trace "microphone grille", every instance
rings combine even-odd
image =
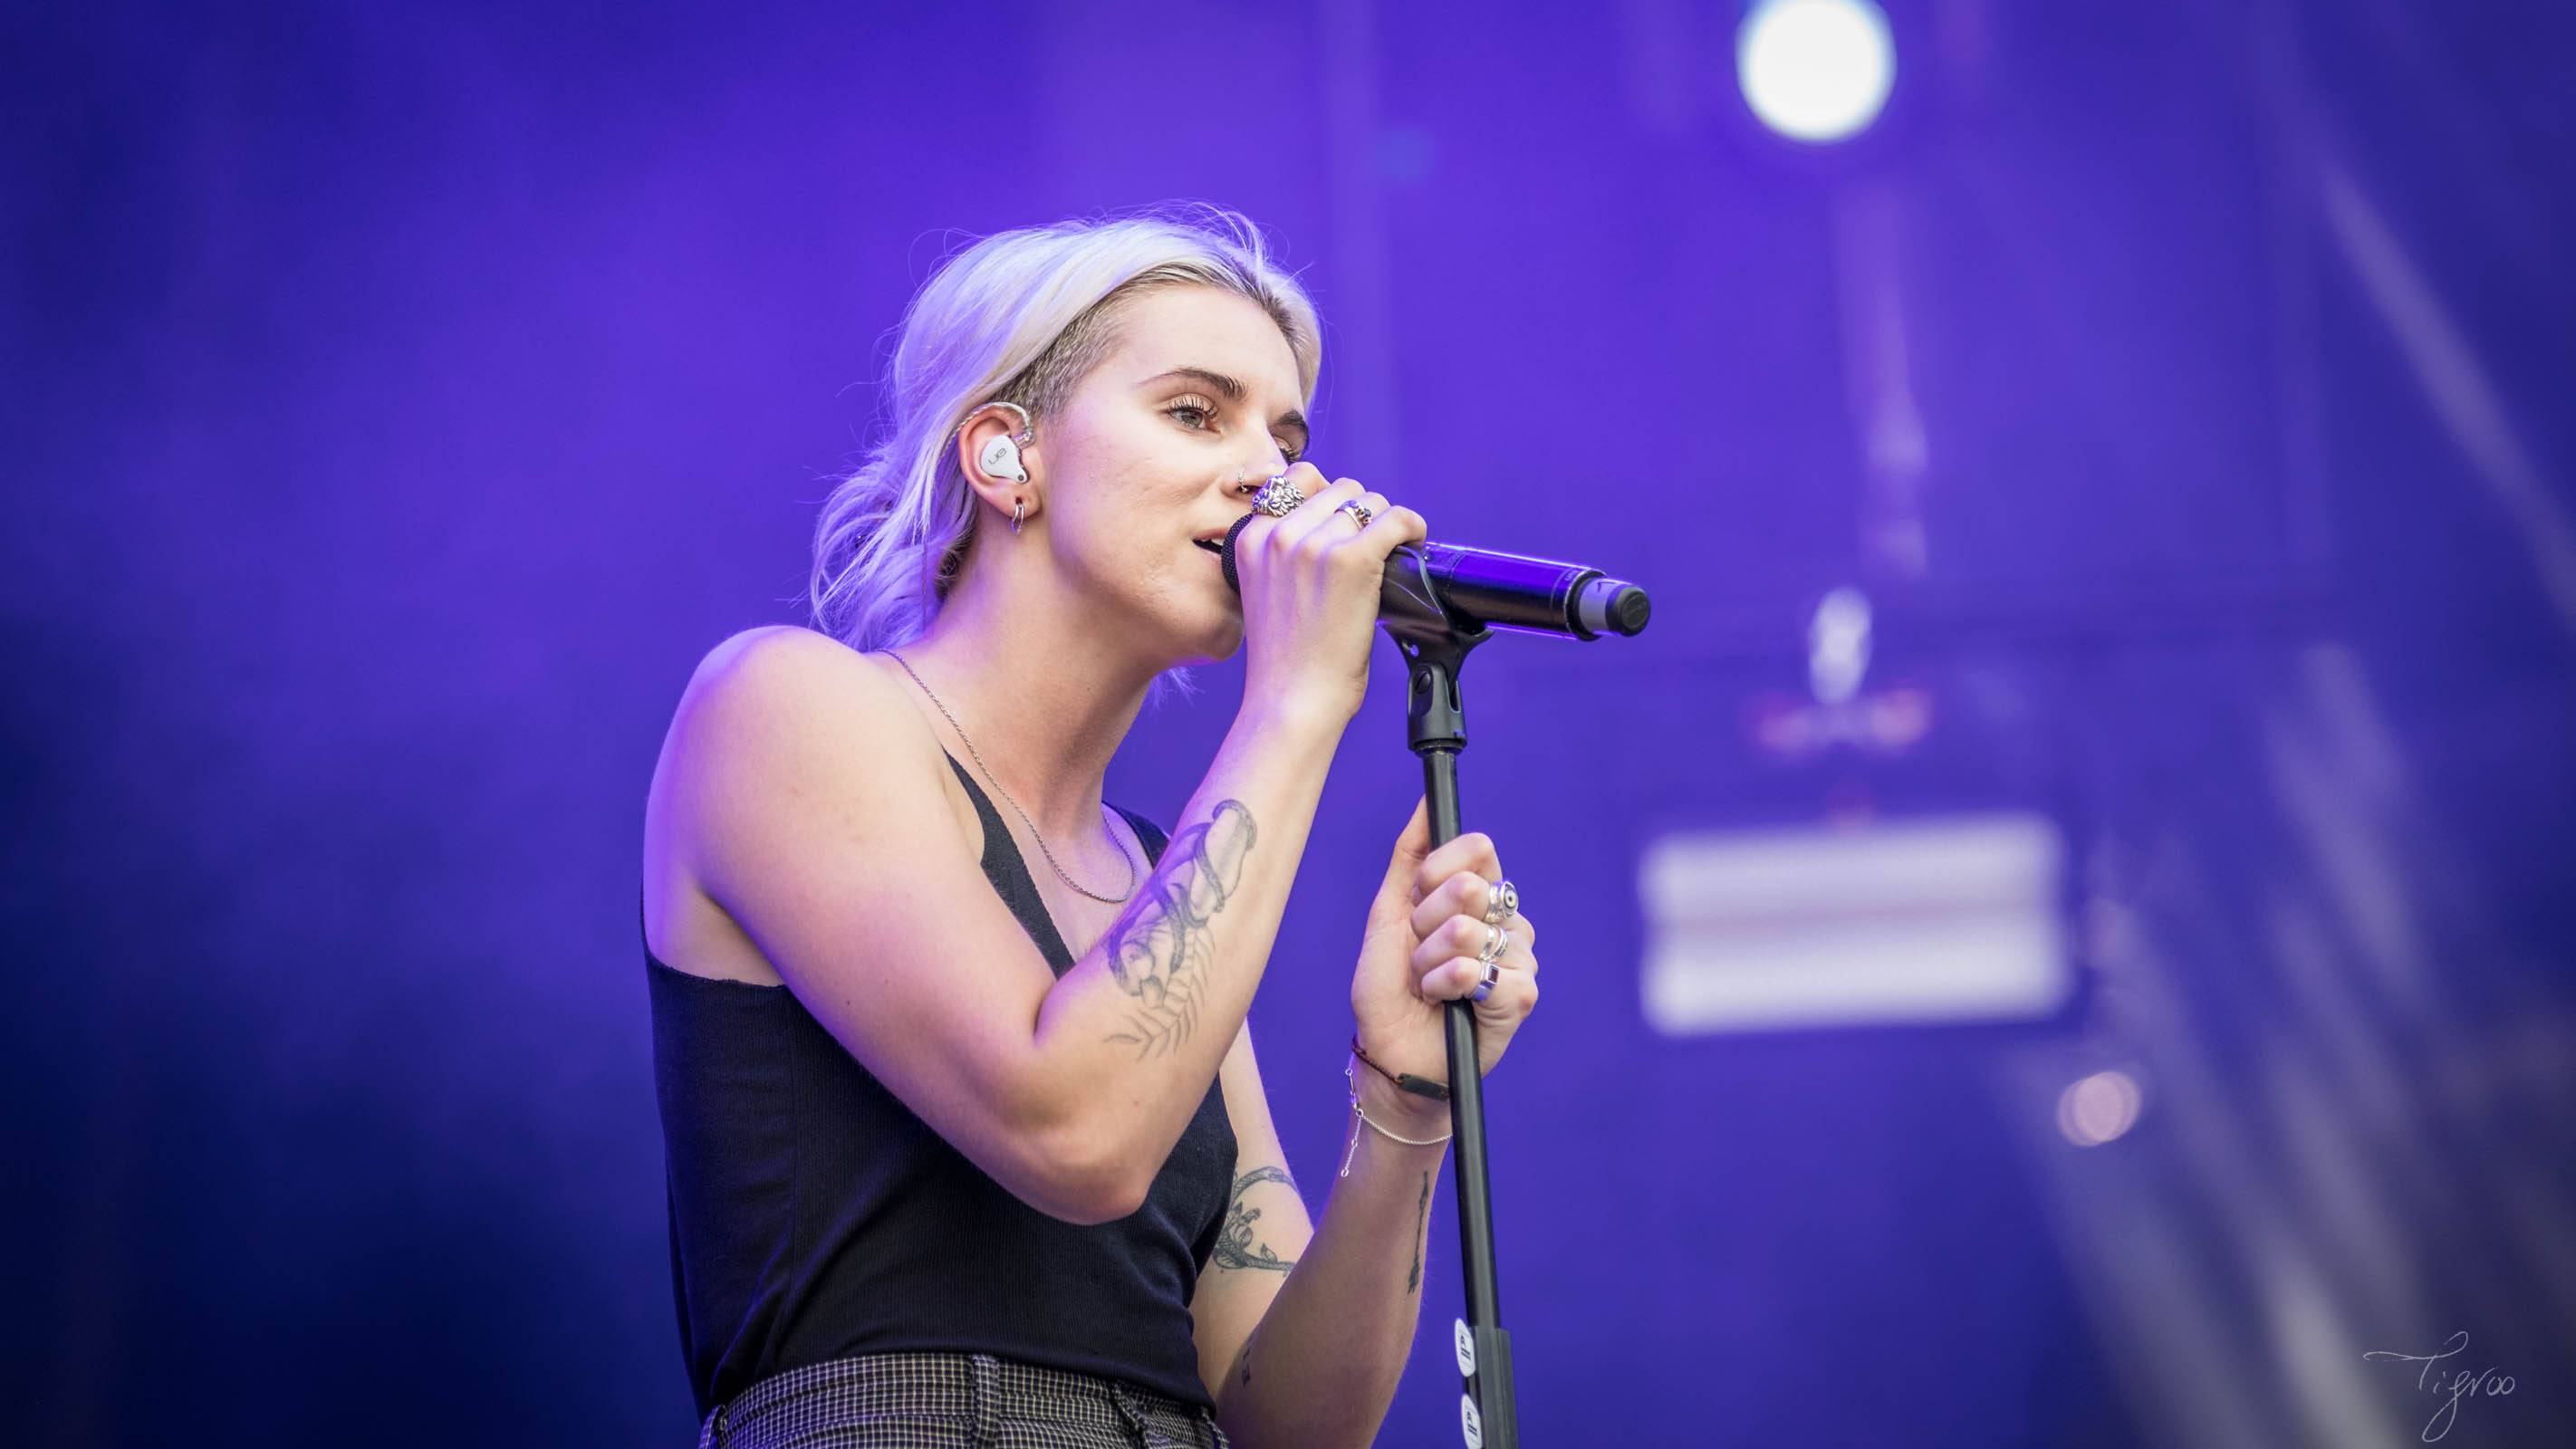
[[[1245,515],[1229,528],[1220,550],[1223,575],[1230,590],[1240,594],[1241,589],[1236,560],[1236,547],[1239,536],[1243,529],[1262,514],[1254,512]]]
[[[1649,619],[1651,610],[1649,599],[1644,589],[1631,585],[1621,590],[1614,599],[1609,614],[1609,622],[1614,631],[1625,636],[1634,636],[1642,631]]]

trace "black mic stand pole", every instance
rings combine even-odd
[[[1461,1408],[1462,1431],[1469,1449],[1518,1449],[1509,1333],[1501,1327],[1475,1014],[1467,1000],[1451,1000],[1444,1009],[1453,1123],[1454,1179],[1460,1225],[1465,1316],[1455,1345],[1465,1377]],[[1493,635],[1488,625],[1454,618],[1441,604],[1428,572],[1417,568],[1413,577],[1389,581],[1384,591],[1380,622],[1407,661],[1409,744],[1423,765],[1431,841],[1434,849],[1461,834],[1456,759],[1467,743],[1459,673],[1468,652]]]

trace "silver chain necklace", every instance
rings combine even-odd
[[[1089,898],[1107,903],[1122,903],[1131,898],[1137,886],[1139,873],[1134,859],[1112,831],[1111,836],[1130,872],[1130,880],[1125,893],[1114,897],[1093,892],[1072,879],[1056,860],[1034,823],[984,762],[969,736],[954,716],[900,654],[889,648],[886,653],[896,661],[940,710],[968,747],[979,768],[1029,828],[1050,866],[1067,886]]]

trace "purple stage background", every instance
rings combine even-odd
[[[2123,5],[1891,0],[1899,82],[1877,128],[1839,148],[1776,141],[1745,112],[1723,0],[1493,10],[1326,0],[1299,6],[22,6],[6,23],[10,496],[5,920],[17,997],[1,1042],[19,1246],[3,1361],[20,1444],[679,1444],[692,1432],[675,1331],[635,901],[644,787],[691,664],[735,629],[798,617],[814,505],[864,440],[903,301],[969,235],[1179,197],[1239,207],[1272,231],[1327,318],[1314,459],[1421,508],[1436,537],[1596,563],[1653,591],[1654,627],[1631,644],[1504,638],[1471,662],[1464,801],[1548,922],[1548,1001],[1489,1088],[1504,1300],[1528,1444],[2407,1445],[2443,1403],[2371,1350],[2428,1353],[2457,1331],[2517,1389],[2460,1401],[2450,1445],[2576,1443],[2576,900],[2576,272],[2569,16],[2557,7],[2309,0]],[[2038,1022],[1667,1036],[1643,1014],[1640,862],[1658,834],[2013,809],[2062,824],[2076,999]],[[1329,786],[1254,1022],[1289,1158],[1320,1212],[1341,1142],[1349,951],[1415,784],[1390,649]],[[1874,606],[1872,680],[1922,691],[1933,726],[1909,752],[1782,759],[1756,744],[1762,701],[1807,697],[1809,615],[1844,585]],[[1202,700],[1145,716],[1113,772],[1111,797],[1169,821],[1227,726],[1241,671],[1215,667]],[[1455,1444],[1457,1255],[1445,1182],[1418,1347],[1381,1443]],[[2060,1093],[2105,1069],[2144,1086],[2134,1127],[2093,1147],[2060,1130]]]

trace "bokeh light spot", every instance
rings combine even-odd
[[[1749,106],[1774,131],[1802,142],[1821,143],[1844,139],[1867,127],[1880,114],[1892,88],[1895,66],[1893,39],[1883,12],[1869,0],[1758,0],[1739,29],[1737,44],[1738,79]]]
[[[2119,1070],[2105,1070],[2080,1079],[2065,1087],[2058,1104],[2058,1124],[2063,1135],[2076,1146],[2099,1146],[2123,1135],[2136,1124],[2144,1097],[2136,1080]]]

